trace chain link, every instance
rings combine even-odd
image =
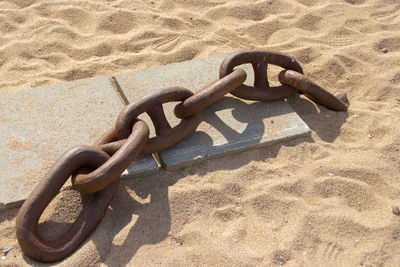
[[[279,73],[278,79],[279,78],[280,83],[285,84],[292,86],[301,92],[311,100],[324,106],[332,110],[337,111],[345,111],[348,109],[348,105],[327,91],[323,88],[306,77],[302,74],[294,71],[288,70],[284,70]]]
[[[189,90],[181,87],[166,88],[147,96],[124,107],[118,116],[114,127],[108,131],[91,147],[78,147],[70,150],[59,159],[47,175],[35,188],[24,203],[18,213],[16,227],[18,241],[23,251],[31,257],[42,262],[54,262],[62,259],[74,251],[87,237],[96,226],[103,216],[109,204],[117,191],[121,173],[129,166],[139,154],[149,154],[161,151],[178,143],[194,132],[201,121],[201,111],[229,93],[243,99],[261,101],[271,101],[287,98],[299,91],[312,100],[336,111],[346,111],[349,106],[304,76],[302,68],[297,61],[283,54],[270,51],[253,50],[236,52],[225,58],[220,67],[219,75],[220,79],[213,82],[199,91],[195,94]],[[40,216],[51,201],[58,193],[62,186],[71,175],[74,188],[84,194],[91,194],[91,199],[68,231],[55,241],[45,241],[38,235],[37,226]],[[182,102],[175,106],[174,115],[182,120],[178,125],[172,128],[166,119],[162,104],[177,101]],[[286,69],[279,74],[279,80],[282,86],[270,87],[267,76],[267,69],[269,63]],[[246,73],[241,69],[234,68],[245,63],[251,63],[254,71],[254,86],[248,86],[243,84],[246,79]],[[156,137],[149,138],[149,129],[146,123],[136,118],[145,111],[150,116],[156,131]]]
[[[174,145],[178,143],[184,139],[196,129],[201,120],[201,112],[197,113],[190,117],[182,119],[178,125],[172,128],[168,122],[163,111],[162,104],[170,102],[183,101],[194,95],[190,90],[180,87],[171,87],[159,91],[153,94],[147,96],[133,103],[126,106],[121,112],[118,117],[115,126],[117,139],[125,138],[129,132],[130,125],[140,114],[147,112],[153,122],[157,136],[149,139],[142,151],[143,154],[149,154],[158,152]]]
[[[237,88],[245,81],[247,76],[245,71],[241,69],[237,69],[231,73],[221,79],[215,81],[181,103],[176,106],[174,110],[174,114],[179,118],[186,118],[200,112],[207,107],[221,98],[228,93]]]
[[[38,233],[37,227],[40,217],[47,206],[56,195],[72,173],[78,169],[85,167],[95,168],[100,166],[109,159],[109,155],[101,150],[95,148],[82,146],[71,149],[58,160],[44,179],[38,184],[25,201],[18,213],[16,223],[16,233],[18,241],[23,251],[31,257],[42,262],[52,262],[57,261],[67,256],[80,246],[102,218],[111,201],[118,190],[119,178],[100,191],[91,195],[91,197],[78,217],[66,232],[58,240],[52,241],[47,241],[41,238]]]
[[[78,171],[73,173],[72,178],[72,185],[80,192],[86,194],[94,193],[103,189],[109,184],[120,177],[123,171],[129,167],[129,166],[145,146],[149,136],[149,129],[146,123],[140,120],[135,120],[133,124],[132,131],[130,135],[123,143],[119,149],[104,163],[94,171],[86,174],[84,171]]]
[[[254,50],[249,51],[240,51],[227,56],[220,66],[219,76],[221,79],[233,71],[234,67],[244,64],[251,63],[254,71],[254,86],[241,85],[230,93],[236,96],[243,99],[258,101],[270,101],[279,100],[293,95],[296,93],[296,89],[290,86],[286,85],[271,88],[268,81],[267,72],[268,64],[271,64],[279,66],[285,69],[293,70],[303,74],[302,68],[296,60],[278,52]]]

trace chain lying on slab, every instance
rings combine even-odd
[[[134,160],[140,154],[149,154],[161,151],[178,143],[194,132],[201,121],[201,111],[224,96],[229,93],[243,99],[259,101],[272,101],[286,98],[293,95],[299,91],[313,101],[336,111],[344,111],[348,108],[346,104],[303,75],[303,70],[297,61],[283,54],[270,51],[240,51],[227,56],[220,66],[219,79],[194,94],[190,90],[179,87],[166,88],[145,97],[124,107],[120,113],[113,128],[108,131],[92,146],[79,146],[68,151],[58,160],[46,176],[35,188],[21,207],[17,216],[16,229],[18,242],[25,253],[36,260],[43,262],[53,262],[63,259],[80,246],[94,229],[102,218],[118,189],[120,175]],[[90,194],[90,198],[84,205],[82,212],[68,230],[59,239],[52,241],[47,241],[41,238],[38,232],[38,222],[43,212],[71,175],[74,189],[84,194]],[[270,88],[266,72],[268,64],[277,65],[285,69],[279,75],[279,80],[282,85]],[[178,125],[172,128],[166,118],[161,104],[180,101],[175,107],[174,112],[175,116],[182,119]],[[246,79],[246,71],[234,67],[251,62],[254,72],[254,87],[248,86],[243,84]],[[150,116],[156,131],[156,137],[149,138],[149,129],[146,123],[136,118],[145,111]]]

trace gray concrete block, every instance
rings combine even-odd
[[[69,149],[78,145],[91,145],[104,132],[114,125],[115,119],[124,105],[107,77],[102,76],[93,78],[30,89],[8,94],[0,95],[0,155],[0,210],[20,205],[40,180],[48,171],[59,157]],[[139,165],[126,171],[131,173],[151,169],[158,168],[157,164],[151,156],[146,160],[142,159]]]
[[[285,101],[280,101],[265,103],[241,100],[233,96],[229,95],[203,111],[203,121],[192,135],[177,145],[159,153],[161,163],[167,170],[177,169],[211,157],[219,156],[256,147],[265,146],[299,136],[309,134],[311,130]],[[220,64],[227,54],[215,56],[150,68],[117,75],[114,77],[130,103],[145,96],[165,87],[176,86],[181,86],[196,92],[217,78]],[[173,109],[176,103],[164,104],[166,116],[172,126],[178,124],[180,120],[173,116]],[[248,77],[245,83],[251,86],[254,80],[254,76],[250,64],[241,66],[247,71]],[[151,120],[146,116],[142,116],[144,120],[152,125]],[[154,135],[154,129],[151,134]]]
[[[267,103],[260,102],[248,103],[233,97],[227,97],[222,100],[214,104],[203,112],[204,121],[200,124],[195,133],[180,143],[160,153],[161,164],[169,170],[178,169],[206,159],[259,147],[266,146],[310,133],[310,129],[298,116],[286,102],[282,101],[278,101]]]
[[[133,178],[146,175],[150,175],[157,172],[159,169],[157,162],[155,160],[152,155],[139,155],[129,167],[122,173],[121,178],[122,179],[126,179]]]

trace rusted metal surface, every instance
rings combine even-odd
[[[242,51],[227,57],[220,66],[219,80],[213,82],[195,94],[189,90],[181,87],[174,87],[166,88],[136,101],[126,106],[120,113],[113,128],[108,131],[91,147],[78,147],[69,151],[60,158],[47,175],[35,188],[21,208],[17,216],[17,237],[22,250],[31,257],[41,262],[52,262],[60,260],[72,253],[87,237],[101,219],[118,188],[120,175],[140,153],[147,154],[161,151],[178,143],[195,131],[201,120],[201,111],[231,91],[235,96],[250,100],[268,101],[280,99],[290,96],[299,90],[312,100],[335,110],[342,111],[347,110],[347,105],[301,74],[304,72],[298,62],[291,58],[280,53],[268,51]],[[91,194],[92,197],[69,230],[58,239],[53,241],[45,241],[40,237],[37,226],[40,216],[51,201],[57,194],[71,174],[74,188],[85,194]],[[270,88],[267,77],[267,64],[274,64],[286,69],[278,75],[282,86]],[[172,128],[166,119],[162,105],[164,102],[182,102],[175,107],[174,113],[177,117],[182,119],[178,125]],[[251,62],[255,73],[254,87],[245,86],[246,73],[240,69],[233,70],[235,66]],[[153,122],[157,136],[149,139],[149,129],[146,123],[136,118],[143,112],[147,112]]]
[[[245,71],[241,69],[237,69],[231,73],[219,80],[218,80],[207,86],[195,94],[176,106],[174,110],[174,114],[179,118],[186,118],[191,116],[199,112],[218,100],[228,93],[237,88],[246,80],[246,75]]]
[[[48,174],[35,188],[21,207],[17,216],[16,225],[16,233],[18,241],[22,249],[26,254],[35,259],[42,262],[54,262],[64,258],[74,251],[88,236],[102,218],[110,203],[118,189],[119,178],[100,191],[93,194],[76,220],[68,230],[59,239],[52,241],[46,241],[41,238],[38,232],[38,222],[43,212],[50,202],[58,193],[60,189],[67,180],[71,174],[80,168],[90,166],[100,166],[109,159],[108,154],[96,148],[86,147],[83,146],[72,149],[63,155],[56,163]]]
[[[122,173],[133,161],[142,150],[144,146],[145,146],[149,136],[149,129],[146,123],[140,120],[134,121],[131,134],[121,146],[108,160],[95,170],[89,173],[83,173],[79,170],[72,175],[72,183],[79,192],[86,194],[90,194],[101,190],[109,184],[120,177]]]
[[[231,92],[231,94],[243,99],[259,101],[272,101],[285,98],[295,94],[296,90],[292,87],[288,85],[284,85],[275,87],[270,87],[267,75],[267,70],[268,64],[276,65],[286,69],[294,70],[300,73],[304,73],[300,65],[296,60],[285,55],[277,52],[262,50],[250,50],[248,51],[239,51],[225,58],[220,67],[219,75],[220,79],[224,77],[233,71],[234,67],[244,64],[251,63],[254,71],[254,86],[241,85],[236,89]]]
[[[197,113],[192,116],[183,119],[178,125],[173,128],[172,129],[165,117],[161,104],[169,102],[183,101],[192,96],[193,94],[190,90],[179,87],[171,87],[159,91],[151,95],[145,97],[125,107],[118,116],[115,127],[116,131],[116,135],[118,139],[124,139],[129,133],[130,126],[134,119],[146,111],[152,120],[156,130],[157,136],[149,139],[146,145],[142,151],[143,154],[148,154],[158,152],[176,144],[184,139],[196,129],[201,120],[201,113]]]
[[[282,84],[286,84],[292,86],[303,93],[311,100],[324,106],[332,110],[337,111],[345,111],[348,109],[348,105],[317,84],[312,81],[306,77],[302,74],[295,71],[288,70],[284,70],[279,73],[279,80]]]

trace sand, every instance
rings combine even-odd
[[[244,49],[270,49],[285,53],[297,59],[302,65],[307,76],[334,93],[347,92],[350,103],[349,112],[332,112],[300,96],[287,100],[313,131],[311,136],[206,162],[174,172],[161,171],[151,176],[122,182],[117,196],[97,229],[77,251],[58,264],[62,266],[191,266],[268,266],[272,265],[305,266],[400,266],[400,218],[392,208],[400,206],[400,4],[398,0],[302,0],[234,1],[218,0],[54,1],[10,0],[0,2],[0,89],[2,93],[103,74],[110,76],[122,72]],[[49,221],[40,225],[44,235],[49,236],[57,229],[68,227],[80,207],[80,196],[67,188],[54,200],[42,218]],[[18,210],[14,209],[0,213],[0,248],[12,248],[0,265],[19,266],[39,264],[22,254],[15,237],[15,217]],[[271,67],[272,75],[279,72],[279,67]],[[271,76],[272,83],[277,83],[277,78]]]

